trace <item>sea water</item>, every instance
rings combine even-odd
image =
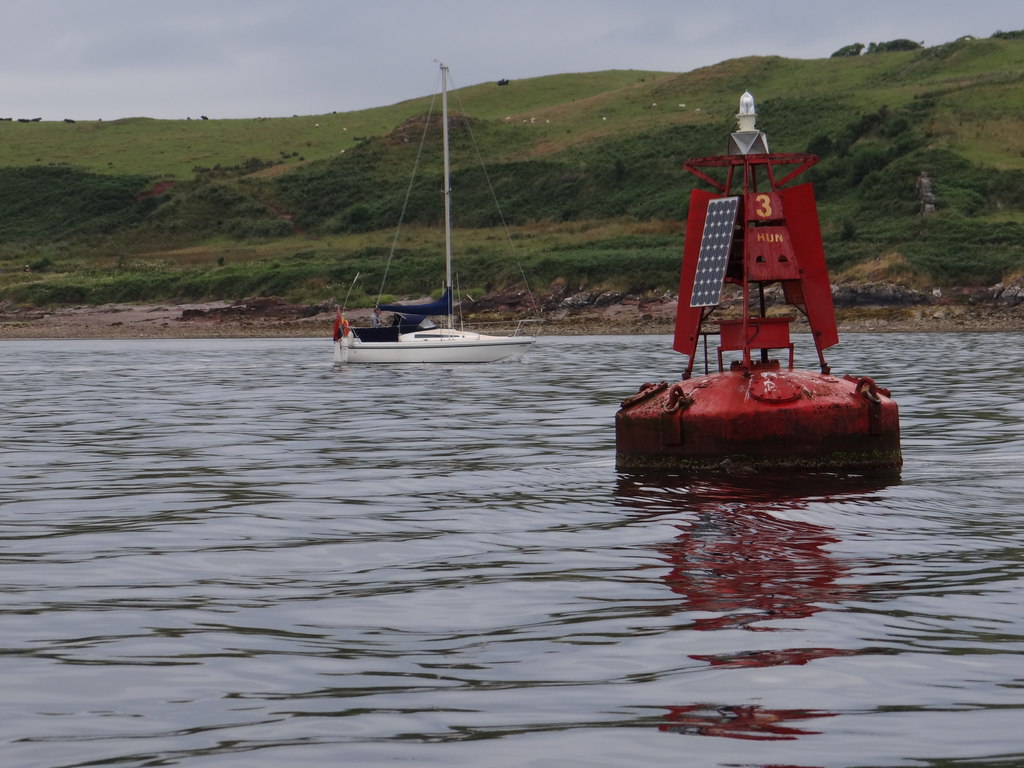
[[[0,341],[0,765],[21,768],[87,766],[632,766],[1024,766],[1024,407],[1020,398],[1024,333],[848,335],[827,356],[835,374],[871,375],[900,405],[905,465],[900,478],[635,477],[614,468],[614,413],[643,382],[677,379],[685,363],[666,336],[543,337],[519,364],[332,368],[330,340]],[[797,365],[816,368],[813,349]]]

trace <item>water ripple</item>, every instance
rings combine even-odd
[[[848,336],[829,356],[834,371],[871,375],[900,402],[906,468],[898,481],[835,477],[671,478],[615,472],[612,418],[619,402],[643,382],[674,378],[682,366],[664,336],[546,339],[519,365],[331,369],[329,343],[322,340],[0,343],[7,360],[0,427],[0,561],[4,755],[17,766],[149,765],[244,766],[379,764],[533,766],[678,764],[763,766],[1017,764],[1024,758],[1016,733],[1024,681],[1024,535],[1019,525],[1024,406],[1008,386],[1024,364],[1003,359],[1024,334]]]

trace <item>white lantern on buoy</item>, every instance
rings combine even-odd
[[[753,97],[749,92],[745,91],[740,99],[740,105],[739,112],[736,116],[738,123],[738,131],[751,131],[755,130],[756,111]]]
[[[756,111],[753,96],[746,90],[740,98],[739,111],[736,115],[737,123],[737,131],[731,134],[729,154],[768,154],[767,136],[755,127]]]

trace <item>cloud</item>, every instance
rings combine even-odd
[[[777,0],[770,4],[712,4],[671,0],[646,0],[628,5],[617,0],[519,0],[515,4],[485,0],[360,0],[292,0],[288,3],[266,0],[184,0],[163,4],[130,0],[5,0],[0,9],[0,116],[96,119],[143,115],[157,118],[282,116],[370,108],[428,94],[433,84],[435,58],[450,64],[457,87],[491,80],[610,69],[643,69],[684,72],[739,56],[770,55],[822,59],[847,43],[881,41],[904,37],[935,45],[969,33],[979,36],[1022,26],[1015,5],[995,0],[975,0],[969,4],[946,0],[893,2],[876,0],[840,5],[802,0]]]

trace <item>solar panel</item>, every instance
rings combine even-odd
[[[714,199],[709,202],[698,258],[697,268],[690,300],[690,307],[714,306],[719,303],[732,242],[737,213],[741,197],[735,196]]]

